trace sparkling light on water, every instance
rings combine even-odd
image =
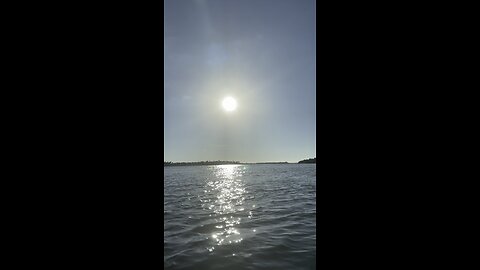
[[[209,215],[213,215],[218,218],[214,219],[216,223],[215,228],[221,230],[212,231],[212,241],[218,246],[222,245],[239,244],[243,239],[240,232],[236,226],[240,225],[242,218],[237,215],[242,214],[246,207],[242,206],[245,200],[245,188],[243,183],[241,177],[245,170],[244,166],[238,165],[221,165],[212,167],[214,178],[206,181],[205,191],[214,195],[215,199],[212,203],[209,199],[202,202],[209,202],[214,204],[209,204],[207,209],[202,204],[203,209],[207,211],[212,211]]]

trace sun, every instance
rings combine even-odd
[[[223,108],[228,112],[233,111],[237,108],[237,102],[234,98],[230,97],[227,97],[223,99],[222,104]]]

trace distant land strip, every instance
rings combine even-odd
[[[197,162],[164,162],[164,166],[185,166],[204,165],[220,165],[237,164],[241,164],[240,162],[236,161],[201,161]]]
[[[307,159],[297,162],[300,163],[316,163],[316,157],[314,158]]]
[[[221,165],[242,164],[295,164],[297,163],[279,162],[259,162],[251,163],[235,161],[210,161],[188,162],[174,162],[164,161],[164,166],[191,166],[212,165]],[[314,158],[306,159],[298,162],[299,164],[302,163],[316,163],[316,157]]]

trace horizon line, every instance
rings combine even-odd
[[[170,161],[164,160],[164,162],[181,163],[186,163],[205,162],[229,162],[248,163],[264,163],[279,162],[283,162],[292,163],[301,161],[306,160],[312,159],[316,159],[316,157],[312,157],[314,158],[306,158],[301,160],[295,161],[285,161],[287,160],[279,161],[249,161],[231,160],[210,160],[192,161]]]

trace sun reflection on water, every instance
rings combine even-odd
[[[205,192],[210,193],[214,195],[214,199],[204,200],[202,206],[204,210],[211,211],[216,222],[215,231],[211,233],[211,238],[216,246],[225,245],[236,244],[240,243],[243,239],[237,227],[241,222],[242,218],[240,217],[245,209],[243,205],[245,198],[244,196],[245,188],[241,178],[246,168],[241,165],[219,165],[211,167],[214,171],[215,179],[207,180]],[[211,252],[214,250],[214,246],[206,248]]]

